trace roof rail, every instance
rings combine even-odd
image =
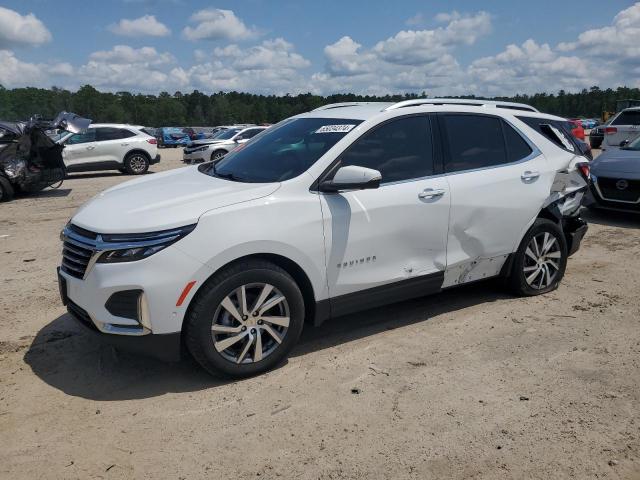
[[[344,102],[342,103],[336,103],[324,105],[313,110],[314,111],[328,110],[330,109],[347,107],[377,104],[381,102]]]
[[[475,106],[489,108],[502,108],[506,109],[527,111],[534,112],[539,112],[536,108],[526,104],[510,102],[475,99],[461,99],[439,98],[435,98],[431,99],[413,99],[399,102],[387,107],[382,111],[385,111],[408,107],[426,105],[450,105]]]

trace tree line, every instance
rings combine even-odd
[[[113,93],[99,91],[89,85],[85,85],[75,92],[59,88],[44,89],[31,87],[7,89],[0,85],[0,120],[11,121],[25,120],[36,114],[48,119],[63,110],[73,112],[99,122],[140,124],[151,127],[172,126],[208,126],[237,123],[274,123],[284,118],[330,103],[360,101],[379,101],[392,102],[425,97],[428,93],[376,96],[349,94],[340,94],[321,96],[309,93],[296,95],[275,96],[233,92],[221,92],[208,95],[196,90],[190,93],[177,92],[173,93],[162,92],[158,95],[134,94],[125,91]],[[603,111],[615,111],[616,101],[624,99],[640,99],[640,89],[623,87],[603,90],[595,86],[577,93],[568,93],[562,90],[555,94],[541,93],[508,97],[498,97],[494,99],[529,104],[544,112],[566,117],[578,117],[599,118]],[[481,97],[465,96],[460,98],[472,99]]]

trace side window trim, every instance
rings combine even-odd
[[[434,126],[436,122],[435,114],[431,113],[416,113],[393,117],[377,124],[364,132],[342,151],[314,182],[310,188],[310,191],[318,193],[319,184],[330,176],[334,174],[341,162],[342,158],[351,148],[356,143],[367,135],[388,124],[394,121],[414,117],[426,117],[430,125],[431,134],[432,154],[434,165],[434,173],[430,175],[391,182],[381,183],[379,188],[404,183],[413,182],[436,177],[442,176],[442,170],[438,168],[439,164],[438,155],[439,157],[440,143],[436,135]]]
[[[438,122],[440,129],[440,141],[442,146],[443,158],[443,175],[447,176],[499,168],[510,166],[529,161],[542,154],[537,147],[527,136],[522,133],[520,129],[511,123],[508,119],[490,114],[472,112],[440,112],[435,114],[438,118]],[[512,127],[526,142],[532,150],[532,153],[520,160],[494,165],[450,172],[444,171],[445,160],[450,160],[450,153],[448,143],[446,137],[446,127],[444,124],[444,115],[465,115],[486,116],[498,119]],[[508,147],[504,138],[504,126],[502,126],[503,138],[506,153]]]

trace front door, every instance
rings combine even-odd
[[[339,166],[356,165],[381,171],[382,179],[380,188],[320,195],[323,216],[327,257],[327,273],[329,293],[332,298],[333,315],[337,315],[360,309],[353,302],[364,302],[371,306],[389,301],[427,294],[440,288],[446,265],[446,247],[450,200],[450,194],[446,178],[436,173],[432,135],[432,118],[428,115],[415,115],[393,119],[368,131],[352,144],[339,158]]]
[[[92,128],[88,128],[85,132],[72,135],[64,142],[63,157],[65,165],[72,168],[77,167],[97,161],[98,151],[97,152],[96,131]]]

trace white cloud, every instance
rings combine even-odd
[[[90,54],[90,60],[95,61],[113,64],[125,64],[123,65],[134,64],[159,65],[173,63],[176,59],[168,52],[162,53],[158,53],[155,48],[149,47],[133,48],[127,45],[117,45],[108,51],[97,51]]]
[[[618,13],[615,17],[611,25],[601,28],[589,30],[581,33],[576,41],[560,43],[558,49],[565,52],[571,51],[586,55],[608,59],[617,58],[640,63],[640,1],[632,6]]]
[[[425,23],[425,19],[423,14],[422,13],[418,13],[406,20],[405,23],[408,26],[419,26],[424,24]]]
[[[6,50],[0,50],[0,65],[3,65],[0,69],[0,85],[7,87],[37,86],[41,85],[43,78],[43,72],[39,65],[23,62],[16,58],[13,52]]]
[[[134,37],[146,36],[159,37],[169,36],[171,32],[167,26],[160,22],[152,15],[145,15],[136,19],[122,19],[116,24],[111,24],[108,28],[111,32],[118,35]]]
[[[30,13],[24,16],[13,10],[4,7],[0,7],[0,48],[4,48],[14,46],[26,45],[37,46],[49,42],[52,37],[50,32],[45,26],[34,14]]]
[[[308,89],[306,80],[300,71],[310,66],[310,62],[295,51],[294,46],[290,43],[281,38],[266,40],[259,45],[247,48],[243,48],[234,44],[213,49],[212,61],[193,66],[185,72],[193,88],[208,91],[228,90],[247,91],[274,94],[297,93]]]
[[[196,24],[194,27],[188,26],[184,28],[183,35],[188,39],[193,41],[200,40],[230,40],[234,41],[248,39],[257,36],[257,32],[253,29],[246,26],[242,20],[237,17],[233,11],[220,9],[211,8],[198,11],[190,17],[191,22]]]
[[[418,65],[425,62],[433,61],[460,45],[472,45],[481,37],[490,33],[492,28],[490,14],[482,12],[469,16],[463,16],[455,12],[439,19],[449,21],[446,27],[440,27],[433,30],[416,30],[400,31],[395,36],[377,43],[372,50],[384,60],[393,63],[403,65]]]

